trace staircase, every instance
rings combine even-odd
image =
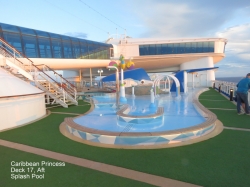
[[[45,92],[46,98],[46,104],[53,104],[57,103],[61,105],[66,108],[71,104],[78,105],[76,97],[77,92],[75,86],[69,82],[64,78],[52,69],[45,65],[36,65],[28,58],[24,55],[17,51],[14,47],[10,45],[4,40],[0,37],[0,66],[22,80],[31,82],[34,85]]]

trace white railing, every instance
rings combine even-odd
[[[214,83],[214,88],[218,90],[218,91],[222,93],[228,97],[230,97],[230,90],[233,90],[233,95],[234,99],[236,95],[237,85],[236,87],[237,83],[223,81],[219,81],[215,80]],[[249,104],[250,102],[250,93],[249,91],[248,98]]]
[[[74,85],[73,85],[68,81],[56,72],[45,65],[34,65],[34,63],[28,58],[15,49],[13,46],[9,45],[6,41],[1,38],[0,39],[0,53],[6,60],[9,64],[17,68],[18,68],[19,73],[21,73],[29,79],[37,84],[40,83],[37,81],[46,79],[48,81],[56,87],[58,87],[62,92],[63,97],[64,95],[64,102],[66,98],[72,100],[76,105],[77,103],[76,99],[77,91]],[[56,80],[49,75],[49,71],[53,72],[53,73],[58,80]]]
[[[154,83],[153,81],[153,86],[152,86],[154,89],[154,95],[156,95],[157,84],[159,86],[161,80],[165,78],[166,77],[168,81],[169,84],[167,85],[169,85],[168,90],[166,87],[166,82],[165,85],[165,90],[167,90],[170,92],[170,82],[169,77],[173,79],[176,85],[176,96],[178,96],[180,91],[180,85],[179,81],[175,76],[167,74],[168,75],[161,75],[155,78]]]

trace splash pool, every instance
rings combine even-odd
[[[104,144],[118,146],[141,146],[165,144],[169,144],[181,142],[203,136],[212,131],[215,127],[216,116],[201,105],[197,99],[202,90],[197,90],[194,92],[189,92],[189,94],[183,94],[177,98],[170,94],[160,96],[155,99],[155,107],[150,107],[150,96],[127,96],[127,104],[120,106],[118,110],[116,106],[116,99],[115,94],[105,94],[92,97],[92,109],[88,114],[74,118],[66,118],[64,123],[68,132],[78,138],[96,144]]]

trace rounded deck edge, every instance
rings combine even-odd
[[[223,130],[218,124],[217,116],[202,105],[200,103],[198,100],[198,96],[208,89],[204,89],[196,93],[195,99],[193,101],[195,106],[202,116],[203,115],[206,119],[206,121],[200,124],[193,127],[178,130],[157,132],[141,132],[136,133],[130,132],[115,132],[103,131],[84,127],[77,124],[72,120],[75,118],[65,118],[64,122],[60,125],[60,130],[63,134],[71,139],[87,144],[103,147],[134,149],[134,148],[138,149],[140,148],[145,149],[150,148],[148,149],[167,147],[171,147],[171,145],[179,146],[189,144],[188,142],[192,141],[198,142],[203,140],[203,137],[207,137],[211,136],[213,132],[218,131],[218,128],[222,130],[218,134]]]

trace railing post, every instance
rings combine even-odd
[[[75,100],[76,98],[77,92],[75,88],[74,89],[75,95],[74,93],[75,96]]]
[[[12,49],[14,53],[14,65],[15,63],[15,57],[16,59],[15,54],[15,50]]]
[[[230,101],[233,101],[233,89],[230,89]]]
[[[63,90],[63,100],[65,104],[65,99],[66,95],[64,89]]]

